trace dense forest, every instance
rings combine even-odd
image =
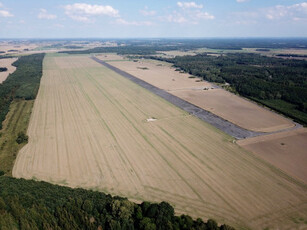
[[[178,68],[193,75],[198,76],[208,81],[220,83],[229,83],[233,90],[244,96],[266,105],[288,116],[305,125],[307,124],[307,61],[302,60],[282,59],[263,56],[257,54],[241,53],[232,53],[234,54],[221,55],[217,57],[205,54],[201,54],[194,56],[187,56],[171,58],[162,58],[153,56],[150,58],[171,62]]]
[[[0,59],[13,58],[15,57],[13,56],[6,55],[2,55],[1,54]]]
[[[2,122],[4,121],[5,117],[8,112],[11,101],[16,98],[20,98],[28,100],[34,99],[38,91],[39,86],[42,73],[42,62],[45,54],[32,54],[34,55],[24,56],[20,57],[17,61],[12,64],[13,66],[17,67],[16,71],[8,76],[8,77],[0,86],[0,130],[2,127]]]
[[[209,220],[205,223],[200,219],[194,220],[188,215],[175,216],[173,207],[165,202],[159,204],[155,203],[144,202],[140,204],[133,203],[124,198],[109,195],[99,192],[80,189],[74,189],[31,180],[17,179],[4,176],[0,176],[0,229],[22,229],[26,230],[45,229],[72,229],[76,230],[81,229],[90,229],[94,230],[101,229],[144,229],[148,230],[163,229],[177,229],[230,230],[234,228],[226,225],[218,226],[214,220]]]

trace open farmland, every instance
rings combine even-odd
[[[307,146],[307,128],[296,130],[268,135],[256,137],[238,141],[238,144],[248,150],[258,155],[262,158],[286,172],[295,177],[307,183],[307,150],[306,152]]]
[[[260,49],[254,48],[243,48],[242,52],[257,53],[258,53],[265,56],[282,58],[289,59],[307,60],[307,57],[294,57],[297,55],[303,55],[301,56],[307,55],[307,50],[303,48],[304,49],[293,49],[295,48],[289,49],[268,49],[268,51],[264,51]],[[277,56],[281,54],[291,55],[295,55],[291,57],[287,57]]]
[[[259,106],[245,99],[221,89],[217,89],[208,82],[199,82],[198,78],[191,78],[191,75],[184,73],[180,73],[172,68],[143,60],[136,62],[129,61],[115,62],[109,62],[108,63],[141,79],[149,83],[191,103],[197,106],[213,113],[241,127],[252,131],[261,132],[273,132],[293,127],[295,125],[292,121]],[[108,61],[108,59],[101,56],[97,57],[103,60]],[[210,89],[205,91],[204,88]]]
[[[0,51],[10,55],[13,54],[22,53],[22,52],[34,49],[38,47],[38,45],[33,43],[13,43],[9,41],[0,41]]]
[[[113,55],[101,55],[95,56],[98,58],[109,63],[110,64],[131,74],[157,87],[167,91],[179,90],[192,89],[202,89],[205,87],[211,87],[212,85],[211,83],[203,81],[199,81],[199,79],[187,73],[181,73],[173,68],[171,68],[169,63],[153,60],[140,60],[137,62],[126,60],[115,62],[109,60],[114,59],[120,60],[121,56],[112,54]]]
[[[282,116],[272,112],[257,105],[256,104],[223,89],[215,89],[213,90],[197,90],[199,91],[191,90],[185,90],[170,92],[173,94],[183,99],[215,114],[225,119],[230,121],[239,126],[253,131],[260,132],[273,132],[289,128],[296,126],[291,120],[287,119]]]
[[[16,69],[16,67],[11,65],[13,64],[11,63],[13,63],[18,59],[16,58],[4,58],[0,59],[0,67],[6,67],[8,71],[0,72],[0,82],[1,84],[4,80],[5,81],[9,74],[13,73]]]
[[[99,57],[104,60],[113,61],[120,61],[124,60],[124,57],[116,54],[114,53],[104,53],[102,54],[97,54],[97,57]]]
[[[155,95],[95,62],[86,56],[67,56],[47,55],[44,61],[43,76],[28,128],[29,142],[18,154],[13,170],[13,176],[43,180],[55,183],[100,190],[138,200],[160,201],[164,200],[173,204],[178,213],[186,213],[196,217],[211,218],[240,227],[263,228],[267,227],[284,228],[306,227],[307,197],[307,189],[305,185],[289,177],[275,168],[233,143],[233,139],[207,124],[183,111]]]

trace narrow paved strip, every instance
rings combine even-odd
[[[138,78],[134,77],[134,76],[111,65],[93,56],[91,58],[95,61],[105,66],[124,77],[143,87],[173,104],[187,112],[210,124],[226,133],[231,136],[237,139],[242,139],[262,135],[268,133],[256,132],[244,129],[208,111],[194,105],[161,89],[154,86]]]

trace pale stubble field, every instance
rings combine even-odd
[[[102,55],[97,57],[122,70],[153,85],[170,93],[195,105],[221,117],[245,129],[257,132],[274,132],[294,127],[295,125],[292,121],[282,116],[261,107],[237,95],[228,92],[222,89],[212,89],[212,84],[208,82],[199,80],[199,78],[191,78],[192,76],[186,73],[180,73],[173,68],[160,63],[146,60],[140,60],[137,62],[127,60],[117,61],[113,61],[108,58],[108,55]],[[204,90],[204,88],[209,88],[209,90]],[[112,58],[115,58],[113,53]]]
[[[0,72],[0,84],[4,81],[5,81],[8,76],[16,70],[16,67],[11,65],[16,61],[17,61],[18,58],[2,58],[4,59],[0,59],[0,67],[6,67],[8,71]]]
[[[227,223],[237,227],[263,228],[268,227],[283,228],[306,227],[307,197],[307,187],[233,143],[233,139],[215,128],[190,115],[162,99],[85,56],[67,56],[47,55],[44,61],[44,71],[38,96],[35,103],[28,130],[29,142],[18,154],[13,170],[13,176],[48,181],[54,183],[98,190],[140,201],[144,200],[161,202],[166,201],[174,205],[177,213],[186,213],[194,217],[213,218],[222,223]],[[156,118],[155,122],[147,122],[147,118]]]

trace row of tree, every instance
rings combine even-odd
[[[146,202],[139,204],[134,203],[124,198],[116,197],[99,192],[80,189],[74,189],[31,180],[17,179],[4,176],[0,176],[0,229],[27,229],[31,230],[40,229],[75,229],[73,230],[84,229],[94,230],[101,229],[144,229],[148,230],[163,229],[191,229],[216,230],[220,229],[227,230],[232,230],[233,228],[227,225],[218,226],[216,222],[211,219],[206,222],[200,219],[194,220],[188,215],[175,216],[173,207],[165,202],[159,204]]]
[[[0,129],[2,128],[2,124],[8,112],[10,104],[14,98],[19,98],[28,100],[35,99],[39,88],[40,81],[42,74],[42,65],[44,54],[32,54],[34,55],[24,56],[20,57],[17,61],[12,64],[13,66],[17,67],[16,71],[8,76],[8,77],[0,86]]]

